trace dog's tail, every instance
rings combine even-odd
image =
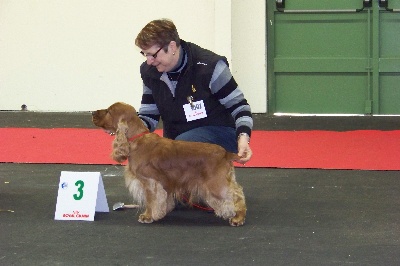
[[[235,153],[227,152],[226,155],[226,159],[230,161],[232,161],[239,162],[241,158],[242,157],[240,157],[236,154]]]

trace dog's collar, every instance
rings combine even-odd
[[[131,142],[140,137],[150,133],[151,132],[146,131],[148,132],[144,132],[137,135],[135,135],[130,138],[128,138],[128,141]]]

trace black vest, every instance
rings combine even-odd
[[[155,67],[148,65],[144,62],[141,66],[141,74],[144,84],[152,90],[152,95],[159,111],[163,122],[164,132],[164,136],[173,139],[180,134],[192,129],[203,126],[225,126],[235,128],[235,123],[232,116],[211,92],[209,85],[214,69],[218,61],[223,60],[228,65],[226,58],[191,43],[187,43],[181,40],[181,44],[188,56],[188,60],[186,69],[179,78],[176,88],[174,97],[165,82],[160,80],[162,73],[158,72]],[[208,117],[197,120],[187,122],[183,106],[184,104],[188,104],[187,96],[193,96],[193,102],[203,100]]]

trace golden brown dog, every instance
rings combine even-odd
[[[126,185],[133,197],[145,210],[139,217],[139,223],[151,223],[162,218],[175,207],[175,199],[180,199],[184,195],[191,194],[191,200],[199,199],[207,203],[215,212],[216,216],[229,220],[230,225],[235,226],[243,225],[245,221],[246,209],[245,199],[242,187],[236,182],[234,167],[232,161],[240,159],[236,154],[230,153],[218,145],[195,142],[177,141],[161,137],[154,133],[150,133],[138,116],[136,110],[130,105],[118,102],[105,109],[94,111],[92,115],[93,123],[97,126],[114,135],[112,158],[118,162],[128,161],[125,172],[125,179]]]

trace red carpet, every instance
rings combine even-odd
[[[388,131],[366,130],[339,132],[327,131],[254,131],[251,144],[254,154],[252,160],[244,167],[308,168],[337,169],[392,170],[400,170],[400,130]],[[56,163],[79,164],[116,164],[110,157],[112,137],[106,134],[100,129],[83,129],[65,128],[49,129],[27,128],[0,128],[0,162],[27,163]]]

